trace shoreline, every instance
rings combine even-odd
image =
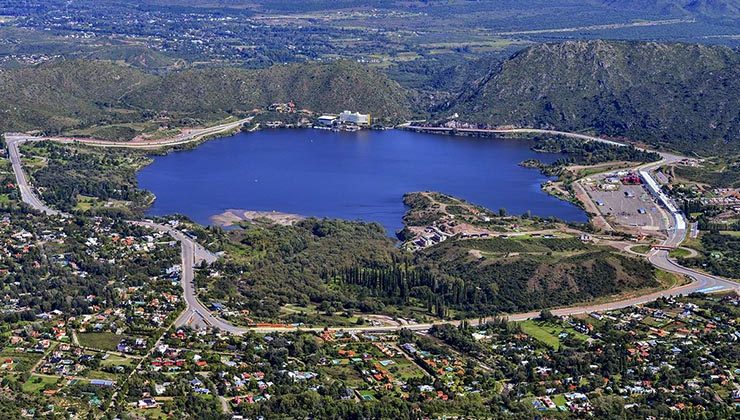
[[[232,227],[237,225],[244,221],[251,222],[262,220],[266,220],[278,225],[285,226],[290,226],[309,217],[296,214],[280,212],[281,211],[258,211],[242,209],[227,209],[227,211],[208,217],[216,226],[227,227]]]

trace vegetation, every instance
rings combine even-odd
[[[543,153],[554,153],[567,155],[552,163],[545,164],[537,160],[526,161],[524,165],[538,167],[545,173],[549,175],[560,175],[564,166],[577,165],[590,166],[602,163],[623,161],[630,162],[653,162],[661,159],[658,153],[640,150],[632,146],[621,146],[598,142],[592,142],[556,136],[557,137],[537,138],[532,150]]]
[[[213,68],[182,71],[163,76],[154,76],[132,68],[101,61],[56,60],[39,66],[0,72],[0,107],[10,111],[0,114],[1,131],[41,130],[54,134],[75,128],[99,126],[88,134],[116,140],[128,140],[141,132],[157,130],[161,124],[169,126],[185,126],[202,124],[232,115],[242,115],[256,108],[263,108],[274,102],[294,101],[299,107],[319,112],[338,112],[347,109],[370,113],[376,118],[399,119],[410,115],[410,94],[380,73],[356,63],[340,61],[328,64],[295,64],[259,70],[249,70],[234,68]],[[159,124],[128,124],[134,122],[143,123],[157,118]]]
[[[38,159],[45,163],[31,173],[35,186],[40,189],[43,200],[55,207],[68,212],[75,208],[92,214],[127,215],[139,213],[149,205],[151,198],[149,193],[137,189],[136,171],[150,162],[148,157],[138,152],[119,149],[107,149],[65,145],[49,142],[23,144],[24,153],[29,157]],[[89,196],[98,199],[90,201]]]
[[[699,166],[677,166],[674,170],[676,175],[681,178],[686,180],[710,185],[717,188],[740,188],[740,156],[717,156],[708,159]]]
[[[701,235],[701,241],[702,249],[701,256],[696,258],[679,258],[679,263],[702,268],[714,274],[725,277],[734,278],[740,278],[740,235],[724,234],[717,232],[706,232]]]
[[[222,302],[232,309],[247,309],[254,319],[275,319],[281,306],[292,304],[302,306],[315,305],[320,312],[354,312],[377,313],[401,311],[445,318],[494,314],[500,312],[512,312],[584,301],[630,289],[656,286],[652,267],[644,261],[629,258],[604,249],[587,245],[574,238],[541,238],[450,240],[413,254],[398,250],[379,225],[333,220],[309,219],[288,227],[257,223],[245,225],[245,229],[225,233],[228,241],[224,248],[228,257],[214,266],[220,277],[209,279],[201,273],[198,279],[200,285],[208,288],[207,300]],[[310,322],[305,312],[291,311],[290,322]],[[482,259],[471,256],[473,250],[489,256]]]
[[[589,130],[603,135],[623,136],[690,153],[707,153],[715,151],[738,151],[737,130],[738,122],[736,109],[740,108],[740,97],[727,93],[740,91],[740,54],[728,48],[695,45],[618,42],[598,40],[537,45],[523,50],[492,70],[489,74],[451,104],[448,111],[459,113],[464,120],[495,125],[512,125],[555,128],[570,131]]]

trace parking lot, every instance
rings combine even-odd
[[[642,230],[650,230],[654,231],[667,229],[667,223],[656,203],[647,191],[640,185],[632,185],[612,184],[612,190],[605,190],[599,187],[601,179],[591,184],[584,185],[589,195],[604,216],[611,222],[627,227],[638,228]]]

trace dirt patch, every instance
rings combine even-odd
[[[243,221],[268,220],[278,225],[289,226],[294,224],[299,221],[303,220],[307,217],[295,214],[284,213],[273,211],[269,212],[263,211],[252,211],[236,209],[229,209],[223,213],[210,217],[215,224],[226,227],[235,225]]]

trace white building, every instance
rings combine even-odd
[[[327,126],[325,127],[333,126],[336,120],[337,120],[337,116],[333,115],[323,115],[318,118],[318,124],[321,126]]]
[[[353,113],[353,112],[344,110],[339,116],[340,123],[352,123],[358,125],[365,126],[369,126],[371,123],[371,116],[368,114]]]

